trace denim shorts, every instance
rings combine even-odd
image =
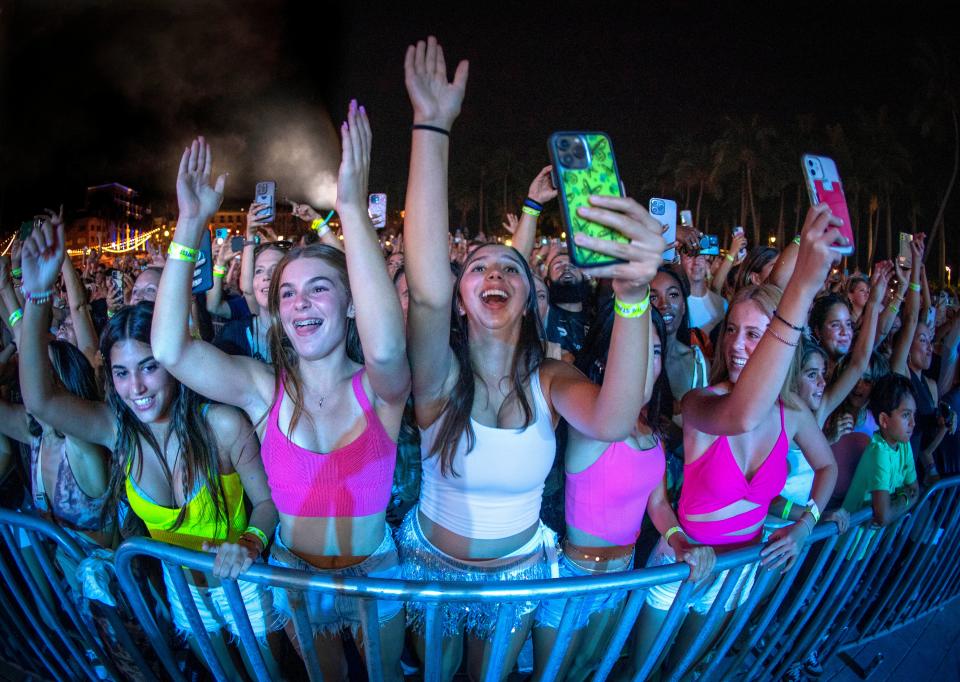
[[[706,614],[715,601],[724,582],[731,570],[739,573],[735,587],[724,605],[724,610],[728,612],[734,610],[746,601],[752,590],[760,564],[756,563],[733,569],[728,569],[696,586],[690,598],[689,607],[699,614]],[[681,585],[680,581],[656,585],[649,588],[646,599],[646,605],[659,610],[669,610],[676,597]],[[668,565],[676,562],[674,551],[662,537],[651,555],[647,567]]]
[[[448,555],[430,543],[424,535],[418,519],[418,506],[414,506],[406,516],[399,530],[400,551],[403,559],[403,579],[418,581],[451,581],[477,583],[523,580],[538,580],[559,576],[558,555],[556,534],[541,522],[537,531],[525,545],[505,557],[493,560],[465,561]],[[482,639],[491,639],[495,628],[499,603],[485,602],[443,602],[439,608],[443,637],[459,636],[465,630]],[[425,603],[407,602],[407,625],[420,635],[425,634]],[[540,601],[519,601],[510,603],[514,618],[514,628],[519,627],[521,618],[536,611]]]
[[[301,592],[272,586],[277,626],[283,627],[291,620],[294,608],[304,606],[313,635],[337,635],[345,628],[349,627],[355,637],[360,629],[363,606],[360,598],[332,592]],[[367,577],[381,579],[399,579],[401,571],[396,547],[390,528],[385,524],[384,537],[379,547],[360,563],[342,569],[319,569],[296,554],[286,546],[282,539],[279,526],[276,531],[269,564],[319,574],[352,577]],[[381,626],[394,617],[404,608],[401,601],[377,600],[378,619]]]
[[[616,609],[624,603],[627,595],[627,590],[614,591],[585,596],[579,607],[579,611],[573,629],[578,630],[584,628],[592,615],[599,613]],[[568,599],[556,599],[542,602],[536,613],[536,623],[538,627],[558,628]],[[588,571],[562,554],[559,560],[559,578],[593,576],[598,575],[599,571]],[[630,571],[633,566],[633,556],[624,566],[616,571]]]
[[[206,632],[214,632],[226,628],[234,638],[239,637],[239,631],[222,586],[202,587],[191,584],[188,577],[188,586]],[[237,584],[254,634],[258,641],[264,642],[268,632],[278,629],[276,625],[271,596],[268,590],[259,584],[238,579]],[[164,563],[163,574],[171,613],[177,632],[182,635],[190,634],[191,630],[184,606],[181,602],[170,575],[170,570],[184,570],[178,567],[169,567]]]

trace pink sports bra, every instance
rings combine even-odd
[[[632,545],[637,541],[650,494],[661,482],[665,469],[665,456],[662,444],[659,439],[655,447],[645,450],[634,449],[625,441],[611,443],[591,466],[581,472],[566,474],[565,511],[567,524],[615,545]]]
[[[279,512],[290,516],[307,517],[360,517],[385,512],[389,502],[396,459],[396,443],[385,430],[363,389],[361,368],[352,378],[353,391],[363,411],[367,428],[351,443],[329,453],[316,453],[296,445],[279,428],[279,410],[285,391],[282,377],[278,395],[271,409],[262,442],[261,454],[273,500]]]
[[[678,509],[678,517],[685,532],[697,542],[712,545],[744,544],[756,540],[762,532],[762,526],[752,535],[730,535],[761,523],[765,518],[770,503],[782,490],[788,474],[787,456],[789,444],[784,425],[784,411],[782,401],[778,401],[781,426],[779,437],[765,459],[749,481],[743,473],[732,453],[727,436],[719,436],[700,458],[684,467],[684,477]],[[741,500],[747,500],[759,505],[753,509],[726,519],[707,521],[690,520],[691,515],[714,513]]]

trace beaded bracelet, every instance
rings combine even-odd
[[[788,346],[793,347],[798,347],[800,342],[799,339],[795,342],[791,342],[782,337],[773,330],[773,328],[768,326],[766,331],[770,333],[773,337],[782,343]]]
[[[11,313],[8,318],[8,324],[11,328],[15,326],[23,317],[23,310],[18,308]]]
[[[647,293],[642,300],[637,303],[632,304],[624,303],[615,297],[614,302],[615,313],[620,316],[625,318],[632,319],[641,317],[649,309],[650,303],[649,288]]]
[[[53,293],[51,290],[40,292],[28,292],[24,291],[24,296],[26,301],[31,302],[37,305],[42,305],[48,302]]]
[[[199,260],[199,253],[198,249],[191,248],[176,242],[171,241],[168,250],[168,254],[173,260],[177,260],[195,263]]]

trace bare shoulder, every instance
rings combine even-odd
[[[219,404],[212,404],[206,409],[205,419],[208,427],[215,434],[219,444],[223,446],[230,445],[238,439],[247,435],[252,428],[250,421],[242,411],[235,407]]]

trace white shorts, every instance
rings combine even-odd
[[[731,569],[727,569],[718,575],[695,587],[690,599],[689,606],[698,614],[706,614],[715,601]],[[728,612],[735,609],[746,601],[753,587],[760,564],[756,563],[732,570],[739,572],[736,585],[724,605],[724,610]],[[681,586],[681,581],[652,586],[648,591],[645,604],[656,609],[666,611],[671,607]],[[648,567],[668,565],[676,562],[674,551],[662,537],[647,562]]]

